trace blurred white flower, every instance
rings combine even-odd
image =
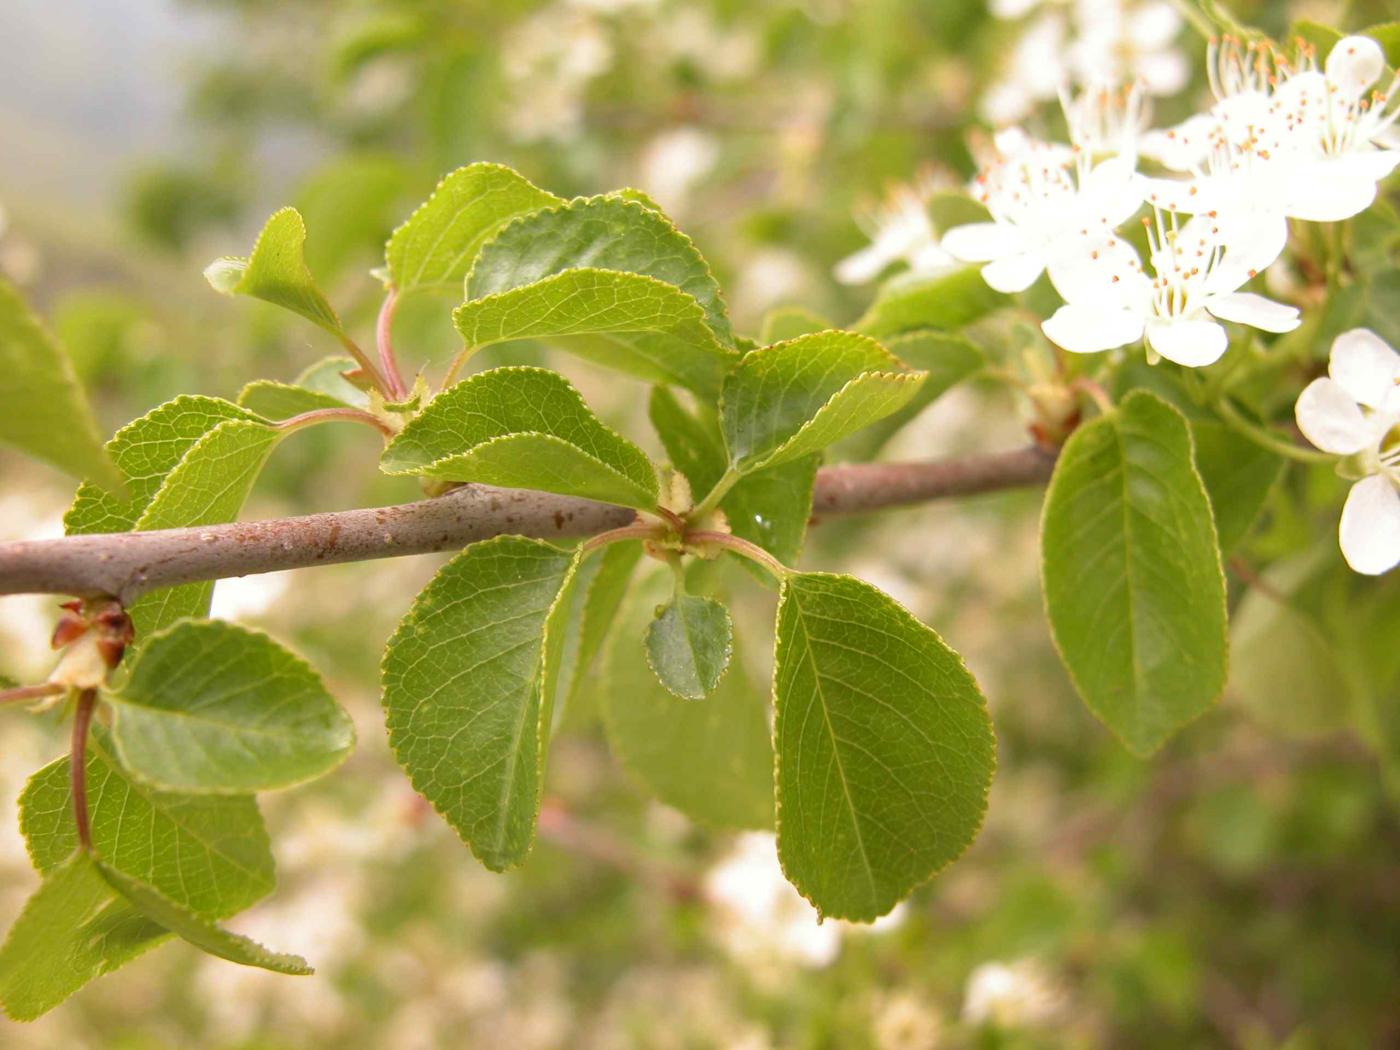
[[[1380,575],[1400,564],[1400,355],[1371,330],[1355,329],[1339,335],[1331,348],[1328,377],[1314,380],[1300,395],[1295,410],[1298,426],[1316,448],[1350,458],[1361,476],[1350,489],[1341,517],[1338,542],[1349,565],[1360,574]]]
[[[286,595],[294,575],[292,571],[225,578],[215,584],[210,614],[212,618],[236,621],[255,620],[264,616]]]
[[[1155,227],[1148,225],[1152,273],[1145,272],[1134,248],[1112,235],[1062,269],[1057,287],[1067,302],[1041,326],[1048,339],[1074,353],[1101,352],[1145,338],[1150,351],[1184,366],[1201,367],[1215,362],[1228,347],[1228,335],[1220,321],[1232,321],[1272,332],[1289,332],[1300,323],[1297,309],[1238,289],[1272,261],[1278,250],[1270,227],[1254,232],[1239,228],[1232,239],[1208,216],[1195,217],[1179,227],[1173,215],[1169,224],[1157,210]]]
[[[942,1019],[937,1009],[915,994],[906,991],[888,995],[878,1002],[872,1020],[872,1033],[875,1045],[880,1050],[935,1050],[942,1042]]]
[[[962,1015],[964,1020],[975,1025],[993,1024],[1003,1027],[1028,1027],[1044,1024],[1055,1019],[1064,1008],[1065,994],[1035,959],[1023,959],[1010,964],[994,961],[980,965],[969,976],[966,987]]]
[[[1047,101],[1074,84],[1091,90],[1121,84],[1135,84],[1148,96],[1163,96],[1177,93],[1189,80],[1190,63],[1175,43],[1182,27],[1181,17],[1167,0],[1073,0],[1071,13],[1047,9],[1030,22],[1013,47],[1000,77],[982,97],[981,114],[996,125],[1022,120],[1039,103]],[[998,17],[1013,18],[1030,13],[1037,5],[1036,0],[996,0],[992,10]]]
[[[608,71],[614,62],[614,49],[611,40],[593,11],[578,9],[563,1],[544,7],[514,27],[502,40],[501,68],[506,79],[511,116],[504,126],[521,142],[544,140],[565,141],[577,135],[583,125],[583,95],[590,81]]]
[[[780,247],[763,247],[752,251],[734,283],[733,301],[736,312],[756,315],[777,304],[803,299],[813,283],[812,274],[803,258],[794,252]]]
[[[1075,0],[1075,37],[1069,49],[1070,63],[1078,83],[1091,87],[1135,82],[1150,96],[1174,95],[1186,85],[1190,74],[1190,62],[1174,43],[1182,27],[1181,17],[1168,0],[1147,0],[1143,2],[1128,0]]]
[[[894,263],[905,263],[914,277],[931,277],[959,268],[959,263],[940,244],[928,210],[929,200],[939,184],[935,178],[926,175],[912,184],[899,186],[891,190],[883,203],[871,211],[861,222],[871,242],[868,246],[844,258],[835,266],[834,275],[843,284],[861,284],[875,279]]]
[[[1069,26],[1063,13],[1053,11],[1042,14],[1024,30],[1014,46],[1001,75],[983,95],[980,107],[982,116],[995,125],[1010,124],[1023,118],[1039,103],[1052,99],[1073,78],[1067,56]]]
[[[712,170],[719,156],[719,145],[712,135],[692,125],[667,130],[656,136],[643,148],[640,160],[640,178],[642,187],[673,216],[683,213],[690,200],[693,187]]]
[[[841,932],[836,922],[819,922],[816,911],[785,878],[776,855],[775,837],[769,833],[752,832],[739,835],[731,852],[705,876],[705,896],[716,911],[716,931],[723,944],[736,957],[761,964],[778,961],[819,968],[830,964],[839,953]]]

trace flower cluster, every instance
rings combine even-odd
[[[1021,134],[998,136],[999,151],[971,188],[993,220],[950,230],[941,243],[955,258],[984,264],[986,282],[1002,291],[1023,290],[1045,270],[1065,303],[1043,326],[1046,336],[1066,350],[1085,354],[1145,340],[1151,353],[1193,368],[1211,364],[1225,352],[1229,339],[1221,322],[1235,322],[1278,334],[1298,327],[1298,310],[1241,289],[1279,257],[1288,241],[1288,220],[1334,222],[1353,217],[1374,202],[1378,183],[1400,164],[1397,81],[1374,89],[1385,70],[1384,55],[1375,40],[1360,35],[1339,40],[1319,71],[1313,50],[1301,42],[1292,61],[1271,45],[1226,38],[1210,45],[1208,63],[1215,100],[1210,109],[1170,129],[1146,131],[1137,86],[1125,92],[1093,88],[1065,103],[1070,145],[1038,143]],[[1145,204],[1151,211],[1145,227],[1145,261],[1120,228]],[[1148,175],[1138,170],[1142,160],[1155,161],[1174,175]]]
[[[1302,40],[1288,54],[1271,43],[1226,37],[1208,44],[1207,69],[1213,100],[1207,109],[1172,127],[1150,130],[1143,82],[1124,88],[1092,86],[1071,97],[1061,89],[1068,143],[1043,141],[1014,126],[995,133],[969,190],[989,218],[938,233],[929,220],[926,189],[906,191],[879,216],[869,247],[841,262],[836,275],[849,283],[873,278],[888,265],[902,260],[919,276],[935,276],[956,262],[979,264],[986,284],[1003,293],[1023,292],[1044,274],[1063,302],[1041,326],[1048,340],[1072,353],[1097,353],[1144,341],[1150,362],[1162,358],[1193,369],[1219,361],[1230,344],[1227,322],[1277,334],[1292,331],[1302,323],[1299,310],[1246,289],[1284,254],[1292,223],[1339,223],[1360,214],[1376,200],[1378,184],[1400,166],[1400,76],[1388,73],[1381,45],[1366,35],[1339,39],[1319,68],[1316,51]],[[1350,565],[1360,573],[1381,574],[1400,562],[1400,358],[1373,334],[1360,329],[1341,336],[1333,350],[1331,376],[1311,384],[1296,404],[1299,428],[1321,450],[1346,458],[1341,468],[1358,477],[1341,519],[1341,545]],[[1005,14],[1024,14],[1033,4],[1007,4]]]

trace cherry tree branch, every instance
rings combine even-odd
[[[112,596],[127,604],[146,591],[186,583],[313,566],[455,550],[476,541],[507,533],[549,539],[584,537],[627,526],[636,519],[631,509],[546,493],[469,484],[430,499],[395,506],[350,510],[271,520],[153,531],[88,535],[0,544],[0,594],[51,593],[89,597]],[[1050,476],[1054,453],[1030,447],[1007,452],[940,461],[838,465],[818,472],[813,505],[814,519],[1042,483]]]

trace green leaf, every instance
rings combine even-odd
[[[1381,23],[1370,26],[1360,31],[1362,35],[1366,35],[1377,41],[1383,49],[1387,65],[1392,69],[1400,69],[1400,21],[1393,21],[1386,23]]]
[[[622,618],[607,647],[603,664],[600,698],[609,744],[626,769],[657,798],[704,824],[717,827],[766,828],[773,826],[773,759],[764,697],[744,672],[740,651],[743,639],[737,640],[733,667],[710,696],[698,701],[680,700],[660,685],[649,667],[640,639],[657,602],[665,600],[668,581],[666,573],[657,571],[641,582],[624,606]]]
[[[735,484],[721,502],[732,533],[766,549],[786,565],[797,563],[811,514],[812,492],[821,457],[815,454],[748,474]],[[705,406],[697,406],[694,412],[684,407],[669,389],[654,388],[649,408],[650,418],[674,466],[688,478],[693,494],[704,495],[724,474],[727,458],[717,416]]]
[[[927,377],[916,393],[903,408],[855,435],[842,446],[842,454],[858,461],[873,458],[893,436],[951,388],[977,374],[986,365],[986,357],[982,350],[963,336],[932,330],[897,334],[883,343],[891,353],[909,367],[924,371]]]
[[[869,310],[853,327],[860,332],[879,338],[921,329],[958,330],[987,315],[1010,300],[989,288],[975,266],[946,275],[933,278],[898,277],[884,285]]]
[[[533,212],[508,225],[480,251],[465,283],[468,301],[511,291],[567,271],[581,268],[632,273],[653,277],[686,293],[703,307],[705,322],[722,347],[733,347],[734,339],[718,284],[691,240],[679,232],[664,215],[640,203],[611,195],[576,200]]]
[[[817,314],[804,308],[795,306],[785,306],[772,309],[764,316],[760,331],[759,341],[761,345],[768,345],[831,329],[833,325]]]
[[[393,233],[386,247],[386,263],[391,285],[403,293],[415,290],[459,290],[484,244],[510,220],[545,207],[563,203],[562,199],[538,188],[508,167],[489,163],[476,163],[458,169],[442,179],[430,197]]]
[[[220,399],[182,395],[122,428],[106,446],[125,480],[125,494],[119,497],[87,483],[81,486],[64,522],[69,534],[84,534],[150,530],[220,523],[235,520],[262,467],[283,434],[252,413]],[[213,583],[196,583],[160,590],[144,595],[129,607],[140,640],[179,619],[206,615],[212,593]]]
[[[27,309],[20,295],[9,283],[0,278],[0,375],[5,376],[0,388],[0,439],[81,478],[89,478],[106,487],[118,486],[121,479],[102,446],[92,414],[72,364],[60,344]]]
[[[546,339],[585,359],[652,382],[676,384],[713,398],[737,354],[717,341],[698,301],[671,285],[649,276],[598,269],[572,269],[525,286],[469,301],[454,311],[454,323],[469,348],[522,339]]]
[[[784,581],[778,612],[774,678],[778,852],[786,875],[823,915],[867,922],[889,911],[911,889],[958,856],[973,839],[981,823],[995,761],[995,743],[985,701],[959,656],[932,631],[881,591],[855,578],[821,573],[791,574]]]
[[[89,744],[86,764],[89,812],[94,846],[110,864],[158,889],[187,908],[213,918],[223,918],[243,910],[270,893],[274,886],[274,867],[266,830],[254,799],[246,796],[198,796],[158,791],[129,778],[108,753],[106,734],[96,731]],[[69,759],[65,756],[33,774],[19,799],[20,825],[32,863],[44,875],[58,867],[77,847],[69,782]]]
[[[561,655],[560,692],[564,706],[562,716],[568,724],[577,726],[596,713],[597,675],[593,673],[595,663],[613,627],[635,568],[643,553],[642,544],[635,542],[610,543],[597,554],[583,560],[577,569],[575,585],[571,589],[571,601],[565,617],[566,635]]]
[[[93,979],[115,969],[158,944],[169,935],[163,927],[148,920],[120,898],[99,873],[89,854],[75,853],[51,871],[24,908],[0,948],[0,1001],[9,1017],[22,1021],[34,1020],[56,1006]]]
[[[853,333],[832,331],[810,335],[750,352],[744,356],[724,383],[720,416],[726,445],[733,465],[744,473],[814,454],[837,440],[905,406],[915,394],[924,375],[903,371],[898,362],[874,340]]]
[[[540,801],[543,762],[564,635],[561,610],[570,607],[568,590],[577,564],[576,554],[536,540],[505,536],[472,545],[446,565],[419,595],[388,644],[383,661],[383,699],[392,749],[416,788],[454,828],[486,867],[499,871],[522,862],[531,847]]]
[[[1209,499],[1194,465],[1190,430],[1179,412],[1152,394],[1138,391],[1124,399],[1117,410],[1078,428],[1060,455],[1046,498],[1042,528],[1043,583],[1048,616],[1057,647],[1074,683],[1091,710],[1136,754],[1150,754],[1175,731],[1210,708],[1223,690],[1226,666],[1225,586]]]
[[[658,609],[656,617],[648,627],[645,638],[648,662],[660,683],[671,693],[683,699],[702,700],[714,691],[729,665],[733,644],[732,624],[728,610],[724,604],[711,598],[678,593],[669,603]]]
[[[215,261],[206,268],[205,276],[215,290],[228,295],[245,295],[264,300],[299,314],[334,335],[345,337],[340,320],[318,287],[305,262],[304,253],[306,230],[300,212],[288,206],[276,212],[267,220],[248,259],[226,257]]]
[[[1345,729],[1353,716],[1352,683],[1322,619],[1309,607],[1327,583],[1323,578],[1334,559],[1333,553],[1312,551],[1275,564],[1263,573],[1264,586],[1249,588],[1231,617],[1229,699],[1246,709],[1252,718],[1270,729],[1291,735],[1311,736]]]
[[[350,407],[334,396],[295,385],[269,380],[256,380],[245,385],[237,397],[237,405],[271,420],[284,420],[303,413],[320,409]]]
[[[1281,458],[1235,431],[1200,406],[1182,381],[1181,370],[1173,374],[1166,365],[1151,366],[1139,358],[1129,361],[1114,374],[1114,395],[1120,399],[1135,389],[1143,389],[1169,403],[1186,417],[1191,428],[1194,460],[1210,500],[1222,553],[1228,553],[1246,537],[1287,464]]]
[[[238,406],[267,419],[282,420],[314,409],[348,407],[366,408],[370,405],[368,396],[345,379],[343,374],[358,369],[357,363],[346,357],[330,356],[308,367],[290,384],[267,380],[256,380],[244,386],[237,399]]]
[[[229,623],[182,621],[146,640],[121,689],[108,697],[116,714],[111,737],[121,765],[138,778],[168,791],[239,794],[286,787],[321,776],[343,762],[354,746],[354,728],[347,714],[335,703],[312,666],[265,635]]]
[[[478,373],[438,395],[387,447],[381,459],[381,468],[389,474],[411,474],[457,481],[475,481],[507,487],[537,489],[647,509],[656,506],[658,495],[655,469],[641,450],[600,422],[571,383],[555,372],[533,367],[510,367]]]
[[[217,926],[171,900],[152,887],[123,873],[99,860],[92,860],[101,878],[148,920],[174,933],[189,943],[212,955],[237,963],[290,975],[309,975],[315,971],[299,956],[271,951],[247,938]]]
[[[1210,499],[1221,551],[1228,554],[1246,537],[1275,486],[1287,465],[1282,458],[1239,434],[1222,423],[1206,419],[1192,419],[1190,423],[1194,452],[1194,462]]]

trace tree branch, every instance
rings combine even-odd
[[[112,595],[127,604],[149,590],[187,583],[312,566],[456,550],[473,542],[506,533],[550,539],[588,536],[629,525],[636,515],[630,509],[540,492],[470,484],[434,498],[396,506],[361,509],[263,521],[155,531],[89,535],[0,544],[0,594],[51,593],[90,597]],[[819,518],[1040,483],[1050,477],[1054,454],[1033,447],[954,460],[889,464],[852,464],[824,468],[817,476],[812,513]]]

